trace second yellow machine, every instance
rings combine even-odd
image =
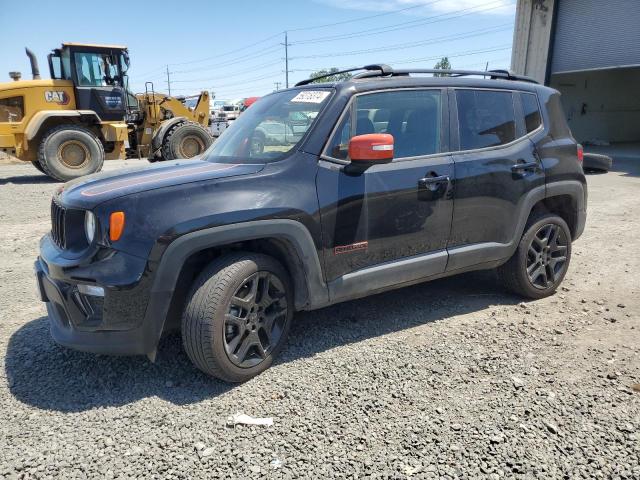
[[[0,150],[11,154],[22,160],[32,162],[37,169],[58,180],[65,181],[99,171],[105,159],[122,159],[130,157],[146,157],[151,161],[191,158],[202,153],[214,140],[208,130],[210,98],[208,92],[202,92],[195,107],[191,110],[176,98],[155,92],[152,85],[147,82],[144,94],[133,95],[127,90],[128,50],[125,46],[66,43],[47,56],[51,79],[41,79],[37,61],[33,53],[27,49],[32,71],[33,80],[21,80],[19,72],[11,72],[12,82],[0,83]]]

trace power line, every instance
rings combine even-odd
[[[318,54],[295,57],[292,59],[323,58],[328,58],[378,52],[416,47],[430,44],[441,43],[490,34],[511,29],[512,25],[509,23],[472,31],[462,34],[458,34],[440,37],[435,37],[427,40],[415,42],[408,42],[388,45],[384,47],[358,50],[338,53]]]
[[[289,32],[293,32],[320,29],[335,26],[342,25],[385,16],[396,14],[415,9],[428,7],[433,4],[438,3],[445,0],[434,0],[430,2],[411,6],[371,15],[363,16],[341,21],[318,25],[288,29]],[[230,51],[207,57],[190,61],[169,63],[170,66],[191,65],[189,64],[199,63],[226,56],[242,51],[255,46],[282,35],[285,32],[281,31],[260,40],[236,49]],[[145,77],[151,73],[154,73],[160,70],[164,70],[164,66],[149,71],[146,74],[136,75],[136,78]],[[179,73],[188,73],[191,71],[182,71]]]
[[[428,3],[420,4],[389,11],[377,14],[369,15],[370,16],[359,17],[347,20],[336,22],[313,26],[307,27],[303,27],[292,29],[288,29],[289,32],[309,30],[319,29],[329,27],[346,24],[378,17],[391,15],[418,8],[423,8],[436,3],[443,1],[444,0],[435,0]]]
[[[227,52],[204,58],[185,62],[171,63],[172,66],[186,65],[190,64],[203,62],[222,57],[227,56],[252,47],[258,45],[276,37],[282,35],[282,31],[272,35],[261,40]]]
[[[459,18],[477,13],[481,13],[510,5],[510,3],[504,3],[499,0],[480,6],[484,7],[498,3],[499,4],[489,8],[484,8],[478,9],[478,6],[471,7],[428,17],[421,19],[413,20],[376,28],[372,28],[350,33],[320,37],[293,42],[293,45],[313,44],[360,37],[367,36],[373,32],[377,34],[391,32],[440,22]],[[456,13],[461,14],[450,16]]]
[[[277,52],[284,44],[285,49],[285,84],[288,88],[289,66],[289,60],[316,58],[328,58],[386,51],[449,41],[502,31],[502,29],[492,30],[482,30],[477,34],[470,32],[466,34],[435,38],[424,41],[397,44],[379,48],[365,49],[339,53],[318,54],[295,57],[289,57],[288,46],[320,43],[359,37],[368,35],[372,32],[381,33],[387,33],[406,28],[411,28],[427,24],[455,19],[464,16],[504,7],[513,4],[504,3],[500,0],[486,4],[479,10],[477,6],[466,8],[424,18],[397,23],[377,28],[372,28],[344,34],[319,37],[288,43],[288,31],[300,31],[317,29],[385,16],[418,8],[423,8],[444,0],[435,0],[430,2],[354,19],[307,27],[292,29],[272,35],[261,40],[227,52],[197,60],[168,64],[166,70],[150,78],[155,79],[166,76],[169,88],[170,75],[181,74],[211,70],[247,62],[254,59]],[[285,34],[285,43],[272,44],[262,49],[216,64],[200,66],[195,68],[172,71],[168,71],[168,65],[186,65],[203,62],[212,59],[227,56],[263,43],[282,34]],[[265,62],[259,66],[224,76],[225,78],[251,72],[263,67],[276,64],[278,62]],[[173,80],[174,83],[187,83],[209,81],[219,77],[208,77],[210,78],[182,80]],[[489,8],[483,8],[496,3],[499,4]],[[151,72],[166,69],[162,68],[149,71]]]
[[[414,63],[431,60],[438,60],[443,57],[454,58],[477,55],[481,54],[507,50],[511,49],[511,44],[506,44],[483,49],[449,53],[444,53],[439,55],[419,58],[415,57],[410,58],[386,60],[389,65],[408,63]],[[340,70],[352,68],[357,68],[352,65],[347,65],[345,66],[340,66],[334,67]],[[314,72],[318,69],[298,69],[293,72]]]
[[[270,79],[281,75],[283,73],[280,71],[275,71],[277,72],[272,72],[266,75],[254,78],[246,82],[243,82],[243,85],[247,85],[261,80]],[[208,87],[204,88],[205,90],[222,88],[226,87],[235,86],[239,83],[233,81],[232,83],[220,84],[214,84]],[[188,87],[180,87],[173,90],[197,90],[197,87]]]
[[[174,80],[173,83],[185,83],[204,82],[208,82],[238,76],[249,73],[255,73],[256,71],[264,68],[281,64],[281,61],[271,61],[261,64],[257,65],[253,67],[228,74],[221,76],[216,76],[203,78],[184,80]]]
[[[262,57],[267,54],[277,51],[279,51],[281,47],[279,43],[278,43],[265,48],[243,56],[237,57],[233,60],[223,62],[212,65],[205,66],[191,69],[183,70],[177,70],[173,73],[189,73],[214,68],[218,68],[222,66],[227,66],[236,64],[241,63],[246,60]]]

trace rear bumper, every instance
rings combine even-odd
[[[584,231],[586,222],[586,209],[584,210],[579,210],[578,213],[576,226],[575,233],[573,240],[577,239],[581,236]]]
[[[583,185],[582,200],[584,201],[580,204],[578,200],[578,210],[577,221],[575,230],[575,234],[573,240],[577,239],[581,236],[584,231],[586,223],[587,212],[588,194],[588,188],[585,181]]]

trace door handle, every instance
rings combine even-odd
[[[511,168],[512,172],[518,173],[524,170],[528,170],[537,168],[539,165],[537,161],[533,161],[531,162],[520,163],[514,164]]]
[[[441,176],[429,176],[419,179],[418,183],[419,187],[426,188],[436,191],[441,183],[449,183],[451,178],[447,175],[443,175]]]

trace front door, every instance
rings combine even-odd
[[[326,280],[336,282],[352,296],[357,296],[355,289],[361,288],[370,291],[443,272],[447,260],[446,247],[451,226],[452,208],[451,183],[453,179],[453,161],[447,151],[448,131],[447,126],[446,97],[440,89],[406,89],[359,94],[354,98],[338,125],[319,164],[317,187],[320,205]],[[370,133],[388,133],[394,136],[394,158],[392,162],[362,168],[351,164],[348,157],[348,143],[351,136]],[[402,271],[397,270],[399,258],[404,260]],[[353,276],[353,272],[367,272],[366,276]],[[347,277],[352,279],[351,285],[345,285]]]
[[[102,121],[123,121],[126,113],[125,91],[121,84],[122,80],[117,64],[117,56],[107,52],[84,52],[74,51],[72,55],[75,69],[72,73],[75,85],[76,107],[80,110],[88,110],[96,112]]]

